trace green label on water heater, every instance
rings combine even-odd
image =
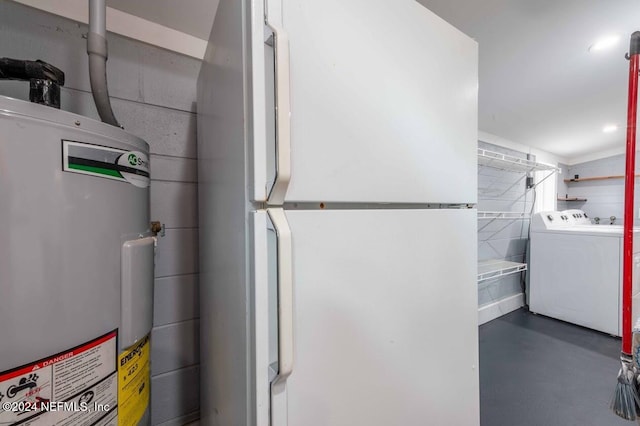
[[[63,171],[111,179],[129,183],[137,187],[145,188],[149,186],[150,181],[149,166],[149,160],[147,155],[138,151],[127,151],[113,148],[67,140],[62,140],[63,166]]]

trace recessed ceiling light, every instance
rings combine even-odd
[[[616,35],[610,35],[612,36],[607,36],[600,39],[590,46],[588,50],[591,52],[604,50],[608,48],[615,46],[620,40],[620,36]]]
[[[605,133],[610,133],[614,132],[618,130],[618,126],[613,124],[607,124],[609,125],[605,125],[602,130]]]

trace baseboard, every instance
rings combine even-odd
[[[483,306],[478,309],[478,324],[481,325],[514,311],[524,306],[524,293],[520,293]]]
[[[198,411],[180,417],[169,420],[156,426],[186,426],[184,425],[193,426],[198,426],[199,424],[198,420],[200,417],[200,412]]]

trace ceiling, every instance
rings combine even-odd
[[[122,11],[179,31],[196,37],[208,41],[219,0],[107,0],[107,5],[112,8]]]
[[[481,130],[511,141],[541,149],[568,159],[624,146],[628,68],[624,55],[627,51],[629,34],[640,27],[640,2],[633,0],[416,0],[479,42],[480,55],[479,126]],[[208,38],[219,0],[107,0],[109,6],[205,40]],[[619,35],[622,39],[614,48],[594,53],[587,50],[598,38],[611,34]],[[602,129],[607,124],[618,124],[618,132],[603,133]]]
[[[429,9],[478,41],[480,54],[479,125],[481,130],[515,142],[532,146],[568,158],[624,146],[626,119],[628,64],[624,56],[628,49],[630,32],[640,29],[640,3],[636,0],[430,0],[417,0]],[[612,49],[589,53],[588,48],[598,39],[609,34],[621,35],[621,41]],[[602,128],[609,123],[618,124],[619,130],[613,133],[603,133]]]

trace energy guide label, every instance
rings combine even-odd
[[[117,425],[117,405],[118,383],[116,360],[117,348],[117,330],[69,350],[11,370],[0,373],[0,425],[5,426],[15,425],[34,426],[62,426]]]
[[[148,406],[150,397],[150,337],[147,335],[130,348],[120,354],[118,362],[118,388],[119,410],[119,426],[136,426],[142,418]]]

